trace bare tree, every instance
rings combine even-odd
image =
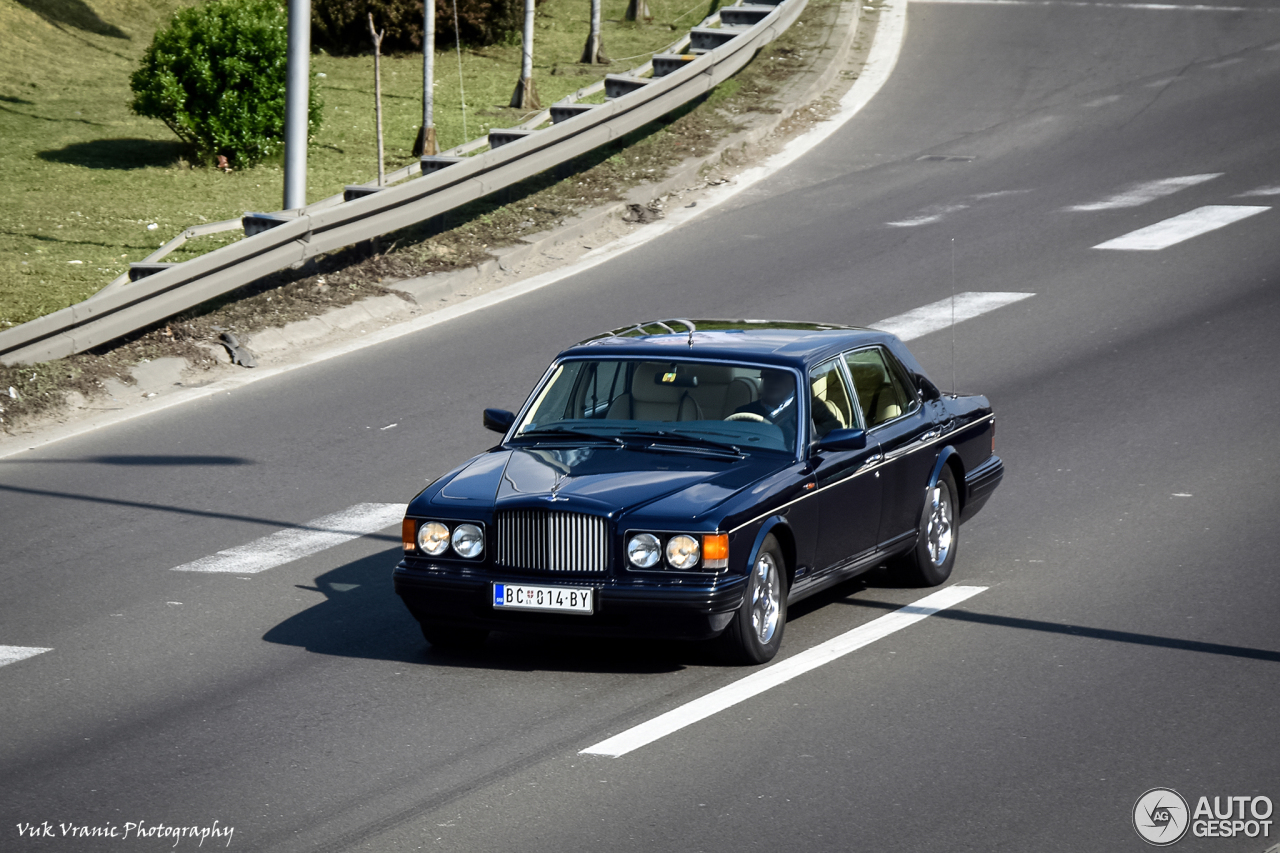
[[[653,19],[647,4],[647,0],[630,0],[629,4],[624,16],[626,21],[635,21],[639,20],[650,21]]]
[[[526,110],[541,109],[533,79],[533,44],[535,9],[535,0],[525,0],[525,12],[522,39],[522,62],[521,75],[510,103],[511,107]]]
[[[384,153],[380,74],[380,47],[385,31],[380,32],[375,29],[372,13],[368,13],[369,28],[374,46],[375,102],[377,149],[377,170],[378,186],[383,186],[385,177],[384,168]]]
[[[588,64],[610,64],[611,60],[604,54],[601,33],[601,0],[591,0],[591,11],[589,36],[580,62]]]

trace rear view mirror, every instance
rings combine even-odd
[[[483,414],[483,426],[487,429],[504,434],[510,429],[513,424],[516,416],[510,411],[492,408],[485,408]]]
[[[864,449],[867,444],[866,434],[864,430],[856,428],[839,428],[829,431],[818,443],[816,449],[832,451],[848,451]]]

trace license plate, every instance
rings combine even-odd
[[[593,614],[593,590],[589,588],[552,587],[505,583],[493,583],[493,605],[495,609],[529,610],[576,613],[586,615]]]

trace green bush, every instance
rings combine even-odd
[[[212,0],[177,12],[167,27],[159,30],[130,81],[134,97],[131,107],[136,114],[161,120],[202,159],[209,160],[223,154],[238,167],[248,168],[275,154],[283,145],[286,92],[287,48],[287,14],[280,0]],[[322,112],[313,84],[309,108],[309,137],[318,130]]]
[[[367,15],[372,12],[377,28],[386,32],[382,48],[384,52],[421,50],[423,31],[423,0],[313,0],[313,44],[335,54],[355,54],[371,49]],[[489,45],[518,35],[523,21],[524,0],[457,0],[458,23],[462,41],[476,45]],[[436,25],[437,45],[442,48],[452,47],[454,42],[453,0],[436,0]]]

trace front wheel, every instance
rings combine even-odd
[[[898,568],[902,580],[914,586],[938,586],[950,577],[955,562],[958,539],[958,494],[953,476],[949,467],[944,467],[937,481],[927,492],[918,529],[917,542],[913,550],[901,558]]]
[[[756,555],[746,587],[743,602],[724,634],[730,655],[737,662],[750,665],[766,663],[775,656],[781,644],[786,618],[786,571],[780,548],[775,538],[770,534],[765,539]]]

